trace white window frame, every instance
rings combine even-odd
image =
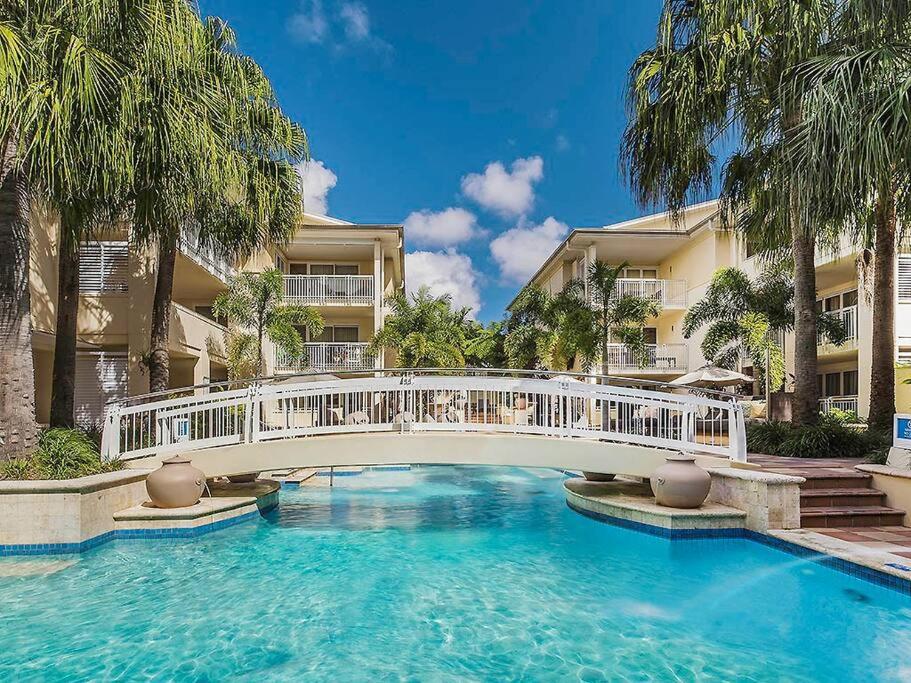
[[[121,240],[83,242],[80,246],[80,275],[79,290],[80,294],[100,294],[123,293],[129,291],[129,242]],[[98,267],[96,275],[86,271],[87,260],[93,256],[85,252],[97,250]],[[118,278],[118,268],[115,259],[123,259],[119,266],[123,269]]]

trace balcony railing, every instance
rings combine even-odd
[[[821,413],[829,413],[836,410],[858,414],[858,396],[833,396],[824,398],[819,400],[819,408]]]
[[[308,343],[304,345],[306,354],[303,359],[293,359],[276,349],[275,354],[274,373],[304,372],[309,370],[322,371],[345,370],[369,370],[374,368],[376,363],[376,355],[367,352],[367,342],[353,342],[351,343]]]
[[[190,230],[183,230],[178,243],[179,249],[191,259],[225,283],[237,273],[234,266],[229,260],[218,254],[210,247],[203,246],[200,242],[197,235]]]
[[[608,364],[612,370],[639,371],[657,371],[682,372],[687,370],[687,361],[686,346],[682,344],[651,344],[646,346],[646,358],[639,359],[628,345],[622,344],[609,344],[608,349]],[[645,362],[640,365],[640,361]]]
[[[285,275],[284,280],[284,298],[290,303],[309,305],[334,305],[349,306],[370,305],[374,304],[374,275]]]
[[[857,305],[829,312],[829,314],[834,316],[841,320],[845,328],[847,335],[847,342],[857,339]],[[823,346],[831,343],[823,333],[818,336],[818,345]]]
[[[634,296],[651,299],[658,303],[664,309],[681,309],[687,307],[687,284],[684,280],[643,279],[624,278],[617,281],[616,288],[617,296]]]

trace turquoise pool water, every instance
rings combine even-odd
[[[911,680],[911,598],[746,540],[669,541],[584,518],[566,507],[558,472],[511,469],[424,467],[407,472],[372,472],[335,479],[336,487],[283,490],[281,507],[268,516],[190,541],[117,541],[71,559],[0,559],[0,680],[301,680],[330,681],[643,680],[832,681]],[[41,575],[11,576],[21,570],[44,570]]]

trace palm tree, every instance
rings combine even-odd
[[[644,365],[649,357],[644,332],[645,324],[660,313],[660,306],[650,298],[622,294],[616,287],[628,263],[612,266],[597,259],[589,267],[584,280],[575,279],[566,284],[555,304],[559,316],[558,337],[562,339],[564,348],[589,363],[600,357],[601,373],[605,377],[610,374],[610,345],[615,340],[623,344],[631,355],[640,365]]]
[[[708,192],[712,189],[716,142],[724,136],[737,137],[742,157],[762,160],[755,165],[771,182],[767,191],[779,208],[773,228],[789,237],[793,257],[795,292],[795,391],[793,419],[798,425],[817,421],[815,235],[802,200],[793,160],[781,147],[782,132],[800,123],[803,113],[793,68],[821,54],[830,35],[837,0],[791,0],[773,3],[758,3],[747,0],[696,3],[665,0],[656,46],[640,55],[631,68],[629,89],[630,123],[625,133],[622,153],[626,171],[641,204],[663,203],[675,217],[690,197]],[[723,218],[727,221],[745,208],[733,196],[722,194]]]
[[[3,281],[4,318],[2,364],[15,364],[10,375],[17,378],[17,395],[29,394],[16,416],[23,434],[33,434],[34,380],[25,378],[32,364],[26,319],[29,302],[27,293],[28,231],[13,224],[24,219],[26,203],[36,199],[55,211],[60,219],[57,314],[51,416],[51,425],[72,426],[78,292],[78,242],[110,214],[114,196],[130,174],[124,126],[129,117],[121,87],[125,69],[113,55],[125,56],[134,48],[133,29],[152,12],[149,2],[122,3],[103,0],[89,3],[76,0],[11,1],[0,6],[0,74],[4,95],[0,100],[0,140],[4,153],[3,203],[7,207],[0,230],[20,261],[9,265]],[[4,409],[3,422],[11,418]]]
[[[220,294],[213,303],[213,310],[216,316],[223,317],[231,324],[243,328],[233,333],[228,343],[229,368],[235,377],[244,375],[246,371],[252,370],[254,376],[261,376],[263,367],[263,340],[268,339],[283,353],[293,359],[304,358],[304,343],[299,330],[303,328],[311,335],[316,336],[322,333],[324,325],[321,315],[311,307],[283,303],[284,286],[282,272],[276,269],[270,269],[259,273],[243,272],[232,278],[228,290]]]
[[[519,294],[509,310],[504,325],[504,353],[510,367],[525,369],[535,369],[541,364],[548,364],[541,359],[549,359],[551,367],[558,365],[563,356],[555,351],[558,346],[556,337],[557,319],[553,296],[537,284],[528,284]]]
[[[386,301],[393,311],[386,319],[383,326],[376,334],[368,346],[368,352],[374,354],[382,352],[384,347],[395,349],[397,353],[397,366],[407,368],[438,367],[463,367],[465,363],[464,349],[466,345],[466,324],[469,308],[453,309],[451,295],[433,296],[427,287],[422,287],[410,296],[399,292]]]
[[[148,41],[134,74],[135,105],[144,126],[135,128],[133,163],[135,167],[134,191],[130,199],[130,217],[134,241],[157,248],[157,274],[151,321],[149,369],[151,391],[167,390],[169,382],[169,332],[171,297],[178,244],[183,232],[192,232],[202,247],[213,247],[227,257],[242,256],[270,241],[282,243],[292,235],[301,213],[299,179],[293,164],[306,156],[306,138],[302,129],[287,118],[278,107],[268,80],[256,63],[236,51],[234,33],[217,18],[201,22],[193,6],[183,2],[181,11],[164,17],[156,33],[162,39]]]
[[[873,247],[873,333],[869,424],[875,428],[891,432],[895,407],[895,257],[899,226],[911,219],[908,187],[911,182],[911,100],[906,86],[911,75],[911,5],[887,0],[852,0],[841,3],[835,19],[836,37],[829,51],[795,70],[803,93],[804,116],[791,132],[789,144],[804,179],[803,191],[820,220],[834,224],[838,233],[847,233],[864,247]]]
[[[754,283],[739,268],[727,267],[716,271],[703,298],[690,308],[684,317],[683,334],[688,339],[698,330],[707,326],[707,331],[701,345],[702,354],[711,364],[730,369],[736,369],[742,356],[749,356],[753,367],[768,375],[769,390],[776,391],[783,385],[785,364],[783,350],[778,341],[784,332],[792,330],[794,325],[794,289],[792,281],[782,269],[769,268]],[[817,313],[817,328],[831,343],[839,345],[846,339],[846,331],[842,322],[831,314]]]

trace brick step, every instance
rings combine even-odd
[[[836,488],[832,489],[802,489],[800,495],[800,504],[802,509],[821,507],[846,507],[883,506],[885,502],[885,494],[881,491],[870,488]]]
[[[874,526],[899,526],[903,525],[904,511],[882,506],[843,507],[835,507],[814,507],[801,509],[801,528],[810,528],[853,527]]]
[[[800,487],[802,491],[806,490],[823,489],[853,489],[870,488],[872,481],[872,475],[856,472],[834,473],[831,472],[827,473],[820,473],[818,476],[814,474],[800,473],[806,480]]]

